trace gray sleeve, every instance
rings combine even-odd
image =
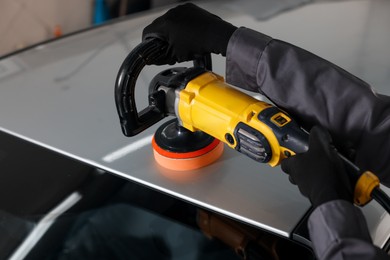
[[[377,174],[383,184],[390,186],[390,165],[387,161],[390,157],[390,138],[388,138],[390,131],[390,97],[377,94],[368,84],[337,66],[305,50],[285,42],[273,39],[268,36],[246,28],[239,28],[233,34],[228,44],[226,64],[226,74],[227,82],[241,88],[262,93],[278,106],[287,111],[304,127],[308,130],[314,125],[321,125],[325,127],[331,132],[336,144],[346,146],[352,144],[355,151],[355,162],[362,170],[370,170]]]
[[[309,218],[308,224],[310,236],[313,244],[314,251],[318,259],[390,259],[390,258],[384,251],[373,245],[370,237],[365,219],[361,211],[350,203],[342,200],[336,200],[322,204],[314,210]]]

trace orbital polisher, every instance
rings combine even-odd
[[[187,171],[197,169],[209,165],[215,161],[222,155],[224,144],[230,147],[260,163],[267,163],[273,167],[279,165],[283,159],[308,150],[309,134],[300,127],[286,112],[275,106],[256,99],[240,91],[226,83],[223,78],[211,71],[211,55],[193,60],[194,66],[189,68],[183,67],[169,68],[156,75],[150,83],[148,96],[149,105],[138,113],[135,100],[135,89],[137,78],[144,67],[163,57],[168,44],[158,39],[150,39],[142,42],[132,50],[123,62],[117,76],[115,88],[115,100],[123,134],[130,137],[138,134],[168,116],[172,116],[176,118],[161,125],[157,130],[153,138],[152,143],[155,160],[162,166],[174,171]],[[390,213],[389,198],[379,187],[379,180],[374,174],[368,171],[363,172],[343,155],[339,154],[341,158],[347,165],[357,181],[354,197],[356,205],[366,205],[373,197]]]

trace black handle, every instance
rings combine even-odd
[[[157,38],[153,38],[142,42],[131,51],[123,62],[117,76],[115,86],[115,100],[117,110],[120,120],[122,131],[125,136],[134,136],[148,128],[165,117],[164,106],[157,105],[153,102],[149,104],[150,105],[138,113],[135,100],[135,88],[138,77],[143,68],[147,65],[153,64],[154,61],[162,57],[165,53],[167,47],[167,43]],[[206,56],[199,58],[194,61],[194,66],[199,66],[211,70],[211,55],[206,55]]]

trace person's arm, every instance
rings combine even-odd
[[[210,53],[227,55],[227,81],[237,86],[265,94],[268,98],[286,110],[298,119],[307,127],[319,124],[331,130],[335,137],[343,141],[347,140],[354,143],[357,149],[357,161],[360,167],[373,170],[390,185],[390,176],[385,176],[390,168],[386,161],[390,156],[390,148],[388,136],[390,128],[389,116],[390,98],[378,95],[365,83],[334,65],[304,50],[287,43],[275,40],[263,34],[244,28],[237,28],[216,16],[192,4],[187,4],[173,8],[144,29],[143,38],[157,37],[168,43],[166,56],[156,64],[164,64],[190,60],[199,55]],[[292,176],[302,193],[311,200],[316,209],[310,219],[310,230],[315,247],[319,249],[317,254],[322,257],[324,253],[320,248],[336,245],[330,252],[347,252],[353,249],[348,242],[352,238],[362,248],[370,247],[361,253],[356,246],[353,253],[365,256],[373,252],[371,256],[384,254],[372,245],[361,214],[351,211],[343,219],[336,209],[327,207],[341,199],[352,206],[352,188],[339,157],[330,143],[331,138],[322,131],[317,130],[310,134],[310,140],[316,140],[316,148],[312,150],[313,142],[309,147],[309,152],[282,161],[282,168]],[[355,238],[341,236],[344,232],[343,225],[339,231],[336,224],[346,222],[350,215],[355,215],[362,227],[356,231]],[[329,244],[333,237],[340,238],[346,243],[338,244]],[[321,221],[321,216],[332,223]],[[329,233],[322,233],[326,228]]]
[[[372,245],[371,238],[367,228],[366,222],[361,210],[345,200],[333,200],[319,206],[314,210],[309,218],[308,225],[310,236],[316,255],[320,259],[352,259],[357,260],[362,259],[390,259],[388,255],[377,247]]]
[[[390,156],[390,97],[377,94],[368,84],[335,65],[305,50],[285,42],[273,39],[267,35],[245,28],[238,28],[230,38],[227,48],[226,76],[227,82],[239,87],[262,93],[277,105],[284,109],[308,129],[315,125],[322,125],[330,131],[336,143],[348,146],[352,143],[356,152],[355,163],[364,170],[370,170],[377,174],[383,184],[390,186],[390,165],[387,160]]]
[[[332,139],[328,131],[322,127],[314,126],[310,132],[309,149],[307,152],[293,156],[282,161],[281,166],[284,172],[288,174],[292,183],[297,185],[301,193],[309,199],[314,209],[309,218],[308,225],[310,237],[312,242],[314,251],[318,259],[389,259],[385,252],[373,245],[365,219],[360,209],[353,206],[353,185],[348,177],[348,174],[345,167],[333,145]]]
[[[390,97],[377,94],[368,84],[333,64],[307,51],[300,48],[246,28],[239,28],[204,10],[190,3],[173,8],[144,28],[143,39],[154,38],[159,38],[168,43],[165,56],[155,64],[172,64],[179,62],[191,60],[202,55],[212,53],[221,54],[227,57],[226,68],[227,81],[237,86],[262,93],[279,106],[287,111],[307,129],[314,125],[321,125],[329,129],[339,148],[346,157],[354,159],[355,163],[363,170],[370,170],[377,174],[383,184],[390,186],[390,164],[386,162],[390,156],[390,140],[387,136],[390,132]],[[349,151],[357,150],[353,157]]]

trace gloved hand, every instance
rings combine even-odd
[[[155,20],[144,29],[142,38],[145,40],[149,38],[158,38],[167,42],[169,44],[165,57],[155,62],[158,65],[187,61],[212,53],[226,55],[226,51],[229,40],[233,32],[238,28],[223,20],[219,17],[204,10],[191,3],[188,3],[174,8]]]
[[[353,203],[353,191],[351,181],[345,168],[344,164],[337,154],[337,152],[332,143],[331,135],[325,128],[314,126],[310,132],[309,149],[306,153],[299,154],[282,161],[281,166],[283,171],[290,175],[290,181],[294,184],[298,185],[299,190],[304,196],[308,197],[314,207],[316,207],[326,202],[339,199],[346,200]]]

